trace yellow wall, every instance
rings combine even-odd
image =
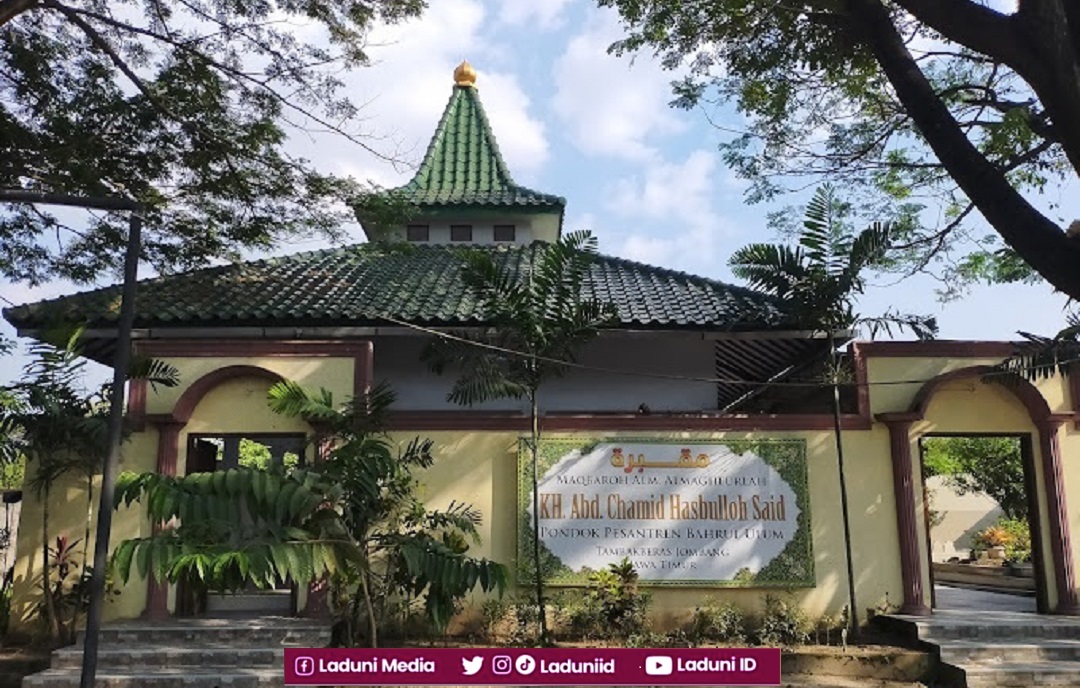
[[[146,410],[150,414],[168,414],[186,388],[204,375],[226,365],[258,365],[312,389],[324,387],[332,391],[338,401],[352,396],[353,362],[351,358],[307,358],[294,356],[251,359],[199,357],[166,359],[179,369],[181,384],[176,388],[149,387]],[[179,439],[178,472],[183,474],[188,433],[271,432],[306,432],[309,428],[301,421],[281,417],[271,412],[266,403],[266,392],[271,383],[263,378],[243,378],[229,381],[207,393],[198,405]],[[15,630],[29,633],[36,632],[34,608],[40,599],[42,503],[34,493],[24,494],[23,515],[17,541],[12,608],[12,625]],[[84,537],[87,506],[84,483],[75,476],[66,477],[53,487],[50,500],[49,531],[51,540],[63,534],[72,540]],[[156,470],[158,446],[156,429],[149,423],[143,431],[132,434],[123,446],[120,470],[139,472]],[[148,584],[136,572],[118,596],[111,598],[105,608],[106,620],[138,617],[144,611]],[[111,543],[134,537],[148,536],[153,528],[137,504],[114,512]],[[98,476],[93,497],[95,522],[100,483]],[[94,538],[91,530],[89,557],[93,556]],[[33,474],[33,465],[27,467],[27,475]]]
[[[517,506],[517,433],[430,432],[422,434],[435,442],[437,462],[423,478],[423,498],[432,507],[443,507],[453,500],[472,504],[483,513],[482,544],[471,552],[513,565],[516,552]],[[865,607],[874,607],[887,597],[894,602],[901,596],[898,544],[893,505],[891,465],[887,459],[888,435],[883,431],[844,434],[855,568],[860,618],[865,616]],[[727,433],[629,433],[607,432],[581,433],[573,437],[620,437],[698,440],[784,438],[806,439],[811,519],[817,586],[795,591],[810,615],[837,614],[848,600],[835,442],[830,431],[811,432]],[[658,622],[669,624],[682,620],[709,595],[736,602],[750,611],[759,611],[763,590],[679,586],[679,589],[658,587],[653,590],[653,613]],[[416,434],[400,432],[394,438],[405,443]]]
[[[921,472],[918,438],[924,435],[938,433],[993,433],[1030,435],[1032,444],[1040,522],[1044,524],[1042,531],[1044,577],[1051,609],[1058,600],[1050,551],[1050,541],[1043,460],[1038,433],[1026,409],[1012,392],[1002,385],[985,383],[976,377],[955,380],[942,384],[931,399],[923,421],[915,424],[912,429],[913,478],[917,486]],[[872,387],[871,404],[874,413],[905,410],[922,384],[894,385],[896,381],[923,380],[954,370],[979,365],[997,364],[995,359],[964,359],[872,358],[867,362],[870,381],[891,383]],[[1080,435],[1069,421],[1058,433],[1065,483],[1066,504],[1073,544],[1072,556],[1074,571],[1080,572],[1080,472],[1073,457],[1080,455]],[[1038,381],[1035,386],[1048,404],[1052,413],[1073,413],[1067,381],[1059,376]],[[925,559],[928,546],[921,494],[916,494],[916,514],[919,522],[920,550]],[[929,605],[929,571],[924,569],[924,587]]]
[[[454,500],[472,503],[483,514],[482,543],[473,552],[512,565],[515,557],[517,432],[405,432],[394,435],[403,443],[418,434],[433,438],[438,462],[423,476],[422,496],[435,508]],[[860,618],[887,598],[896,605],[903,600],[888,429],[876,422],[869,431],[845,431],[844,442],[859,613]],[[806,440],[812,529],[817,586],[796,591],[810,615],[836,614],[848,599],[835,443],[830,431],[798,432],[656,433],[621,433],[636,438],[734,439],[797,438]],[[919,468],[917,437],[925,433],[962,432],[1035,433],[1026,411],[1008,390],[974,380],[946,383],[931,400],[926,419],[913,427],[912,446],[916,486]],[[258,365],[311,388],[327,387],[342,401],[352,394],[353,362],[348,358],[289,357],[251,359],[198,357],[170,359],[181,370],[181,388],[148,390],[147,413],[168,414],[186,387],[214,369],[230,365]],[[300,432],[305,424],[273,415],[265,404],[267,380],[237,378],[206,394],[179,438],[178,470],[183,471],[188,433],[267,432]],[[873,384],[870,397],[873,413],[905,411],[922,383],[890,384],[899,381],[923,381],[953,369],[994,361],[965,359],[870,358],[867,371]],[[17,551],[14,621],[25,623],[36,595],[30,586],[40,566],[40,502],[27,493]],[[695,588],[653,590],[656,619],[668,622],[686,614],[710,594],[736,602],[751,610],[759,609],[763,591]],[[56,487],[51,501],[51,533],[81,538],[86,506],[82,485],[66,480]],[[1074,542],[1080,539],[1080,461],[1073,460],[1080,452],[1080,434],[1069,423],[1060,433],[1068,505]],[[157,431],[149,426],[124,444],[123,470],[153,471],[157,458]],[[146,582],[135,580],[107,608],[107,618],[131,618],[144,611]],[[112,541],[150,533],[150,523],[135,510],[117,512]],[[1056,378],[1038,383],[1054,412],[1072,411],[1066,382]],[[1034,446],[1043,519],[1046,510],[1037,437]],[[575,436],[614,437],[618,432],[593,432]],[[1080,571],[1080,549],[1071,553]],[[1056,598],[1050,573],[1051,603]],[[921,502],[916,509],[921,522]]]

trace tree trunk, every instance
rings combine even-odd
[[[856,598],[848,499],[842,437],[838,360],[836,354],[836,343],[831,329],[828,335],[830,370],[833,404],[834,437],[837,454],[840,498],[843,526],[845,554],[848,584],[849,628],[852,636],[857,636],[859,629],[859,620]]]
[[[81,586],[87,579],[86,576],[88,565],[88,545],[91,533],[93,512],[93,473],[88,473],[86,489],[87,493],[87,508],[83,542],[82,550],[82,558],[79,582]],[[82,607],[82,603],[84,598],[80,596],[75,605],[73,610],[72,625],[73,629],[77,624],[77,620],[80,614],[85,611]]]
[[[377,625],[374,607],[370,592],[369,580],[366,572],[362,572],[360,577],[364,603],[367,610],[369,643],[371,648],[378,648]]]
[[[538,485],[539,480],[538,469],[538,444],[540,437],[540,431],[538,417],[537,395],[535,389],[530,391],[531,437],[530,443],[532,472],[533,514],[532,524],[533,536],[533,549],[536,596],[540,634],[540,644],[545,647],[548,643],[548,634],[545,604],[543,594],[543,573],[541,563],[540,534],[539,527],[539,513],[540,507]]]
[[[38,4],[38,0],[0,0],[0,27],[1,27],[27,10],[32,8]]]
[[[879,0],[848,0],[849,15],[866,48],[873,54],[896,93],[899,100],[945,169],[985,218],[1020,257],[1054,287],[1069,296],[1080,300],[1080,239],[1069,239],[1060,227],[1033,207],[1011,184],[1004,174],[989,161],[968,139],[908,51],[888,11]]]
[[[42,547],[42,577],[43,601],[46,625],[54,641],[62,640],[62,634],[53,594],[49,550],[50,539],[49,528],[49,504],[51,496],[51,488],[47,483],[42,492],[42,536],[43,540]]]

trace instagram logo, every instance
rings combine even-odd
[[[507,675],[511,673],[512,669],[512,658],[505,655],[502,655],[493,657],[491,666],[492,668],[492,672],[497,675]]]
[[[314,660],[308,656],[301,656],[294,659],[294,671],[297,676],[311,676],[314,674],[315,666]]]

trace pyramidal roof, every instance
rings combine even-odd
[[[407,184],[391,191],[408,202],[425,209],[446,208],[496,208],[523,211],[555,211],[561,213],[565,205],[565,198],[532,190],[515,182],[500,152],[475,86],[476,73],[466,61],[455,70],[453,91],[424,157],[414,177]]]

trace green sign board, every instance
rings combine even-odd
[[[574,585],[585,583],[590,573],[626,558],[633,562],[642,582],[657,585],[701,585],[747,587],[804,587],[815,586],[805,440],[669,441],[650,439],[589,439],[550,439],[540,442],[538,457],[541,570],[548,583]],[[518,572],[520,580],[534,580],[532,462],[525,441],[519,451],[519,502]]]

